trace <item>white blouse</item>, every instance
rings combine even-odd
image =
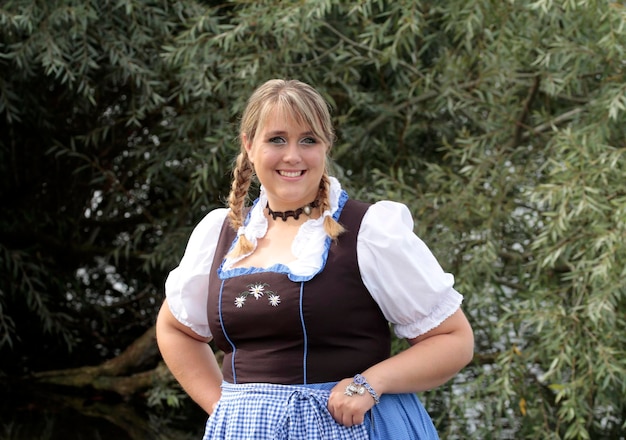
[[[444,272],[437,260],[422,240],[413,233],[413,219],[406,205],[390,201],[381,201],[372,205],[365,214],[357,237],[357,258],[363,282],[389,322],[393,324],[396,335],[401,338],[413,338],[425,333],[439,325],[460,307],[463,297],[454,288],[454,276]],[[225,207],[209,212],[193,230],[179,266],[170,272],[165,283],[166,295],[171,312],[182,323],[201,336],[210,337],[206,308],[210,270],[221,229],[228,212]],[[323,269],[328,249],[327,238],[323,228],[323,217],[334,214],[339,207],[343,192],[339,183],[335,178],[331,178],[330,207],[320,218],[307,220],[300,228],[292,245],[292,251],[296,259],[287,265],[290,278],[296,281],[309,279]],[[264,236],[267,229],[267,220],[263,213],[267,200],[262,187],[261,194],[253,206],[246,224],[240,231],[256,246],[256,240]],[[227,270],[247,254],[236,259],[227,259],[221,269]]]

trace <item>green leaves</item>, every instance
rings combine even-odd
[[[425,35],[423,39],[435,42],[429,77],[437,80],[421,93],[440,92],[423,102],[421,116],[434,115],[427,128],[446,127],[421,137],[438,143],[440,155],[401,166],[406,172],[394,169],[373,175],[380,197],[393,197],[409,202],[417,219],[416,229],[457,279],[457,288],[466,295],[464,309],[471,316],[477,339],[476,365],[470,369],[477,379],[468,382],[462,374],[456,384],[472,396],[468,401],[481,401],[479,415],[473,407],[471,416],[490,423],[465,435],[489,438],[507,436],[514,427],[514,438],[607,438],[621,429],[624,404],[617,395],[624,395],[624,345],[617,342],[624,333],[625,300],[624,267],[625,207],[624,113],[621,108],[625,78],[621,53],[626,42],[622,21],[623,6],[594,2],[558,5],[542,1],[527,9],[521,2],[449,2],[428,11],[438,13],[437,39]],[[456,419],[444,425],[453,439],[461,432]],[[446,399],[444,390],[436,390],[427,397],[432,404]],[[447,406],[438,420],[443,424],[445,417],[463,404]],[[476,80],[466,87],[459,82],[462,75]],[[616,45],[612,48],[605,44],[607,37]]]

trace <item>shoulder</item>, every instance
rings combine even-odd
[[[385,200],[374,203],[367,210],[363,219],[363,227],[365,231],[378,231],[382,233],[389,233],[391,228],[399,227],[402,230],[413,230],[414,223],[412,215],[408,207],[404,204],[397,202]]]
[[[194,249],[198,250],[204,247],[209,243],[216,242],[228,213],[230,209],[224,208],[217,208],[206,214],[197,224],[192,231],[187,247],[187,251],[190,251]]]
[[[228,208],[217,208],[207,213],[198,223],[195,228],[195,230],[205,231],[206,230],[210,230],[221,229],[222,226],[228,214],[229,210]]]

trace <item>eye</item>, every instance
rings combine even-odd
[[[304,137],[300,142],[300,143],[305,144],[310,144],[312,145],[317,143],[317,141],[315,138],[311,137]]]
[[[274,136],[269,139],[269,142],[275,144],[282,144],[286,143],[286,141],[283,137],[279,136]]]

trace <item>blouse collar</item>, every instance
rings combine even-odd
[[[291,251],[297,259],[286,265],[277,265],[270,268],[232,268],[232,266],[254,252],[257,247],[257,240],[265,236],[268,226],[268,221],[264,214],[264,210],[267,203],[267,198],[265,190],[261,185],[259,196],[254,202],[242,227],[239,230],[237,236],[244,235],[253,245],[252,252],[233,258],[226,258],[220,271],[225,277],[270,270],[287,273],[293,281],[310,279],[322,269],[325,263],[330,244],[330,240],[323,227],[325,216],[337,217],[347,198],[347,194],[343,191],[339,182],[335,177],[329,177],[330,183],[329,200],[330,208],[324,211],[318,219],[309,219],[301,225],[293,241]],[[234,245],[239,238],[235,238]]]

